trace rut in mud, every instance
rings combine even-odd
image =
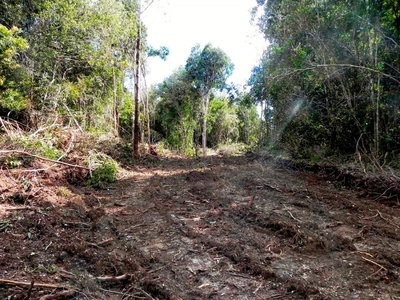
[[[7,299],[93,299],[400,299],[400,207],[395,201],[389,205],[363,197],[360,193],[311,172],[289,170],[271,161],[249,156],[219,157],[215,156],[201,159],[163,159],[147,162],[125,170],[118,182],[101,191],[68,185],[60,180],[52,180],[42,174],[24,178],[31,181],[31,188],[24,193],[16,192],[16,188],[24,189],[21,174],[8,174],[2,180],[3,199],[0,205],[0,299]],[[70,193],[60,191],[66,186]]]

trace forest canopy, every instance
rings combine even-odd
[[[400,28],[400,7],[397,1],[312,1],[270,0],[260,1],[253,11],[254,19],[270,44],[259,65],[254,68],[249,82],[253,99],[263,107],[265,124],[270,142],[277,143],[296,157],[304,157],[351,154],[356,153],[370,156],[375,162],[382,163],[386,156],[397,157],[400,144],[400,89],[400,50],[399,46]]]
[[[400,7],[396,0],[364,1],[305,1],[281,0],[257,1],[250,17],[269,43],[244,88],[230,85],[226,82],[234,66],[224,51],[210,44],[204,46],[196,45],[188,56],[186,65],[176,70],[161,83],[151,87],[146,86],[146,59],[155,56],[168,60],[169,51],[165,46],[157,50],[147,43],[147,30],[140,17],[142,8],[136,0],[118,0],[36,1],[6,1],[0,3],[0,116],[22,122],[28,129],[36,129],[55,120],[80,128],[86,132],[109,133],[131,142],[134,124],[138,120],[138,131],[135,139],[150,144],[160,142],[184,154],[193,155],[223,144],[240,143],[261,149],[278,150],[295,158],[318,160],[329,156],[342,157],[355,154],[367,158],[380,166],[388,160],[398,161],[400,144]],[[131,89],[136,83],[141,92],[134,96]],[[133,117],[136,106],[139,114]],[[143,1],[148,6],[152,1]]]

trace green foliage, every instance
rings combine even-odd
[[[133,106],[134,100],[132,96],[129,92],[126,92],[122,93],[122,99],[119,108],[119,133],[121,137],[127,140],[130,140],[132,135],[133,121],[132,114],[133,110]]]
[[[125,104],[124,81],[127,73],[134,68],[132,46],[137,36],[137,26],[136,1],[98,0],[95,4],[90,0],[65,1],[61,0],[51,1],[47,0],[31,1],[6,1],[0,4],[1,17],[11,30],[0,26],[0,105],[3,109],[2,113],[8,113],[4,109],[18,111],[24,110],[40,116],[40,118],[30,117],[31,125],[39,126],[46,121],[48,115],[58,112],[76,120],[82,128],[97,131],[109,131],[111,123],[119,119],[119,106]],[[8,24],[16,24],[24,28],[23,32]],[[24,56],[17,56],[22,50],[26,50]]]
[[[0,147],[29,152],[27,153],[33,154],[47,158],[55,160],[59,159],[63,153],[60,149],[59,142],[54,134],[50,132],[43,132],[37,135],[19,134],[15,134],[11,136],[0,136]],[[9,167],[17,167],[21,165],[29,165],[32,161],[31,157],[15,155],[10,155],[6,160],[5,164]]]
[[[219,144],[228,144],[237,142],[239,138],[239,120],[236,111],[236,107],[229,102],[229,100],[221,98],[216,98],[210,101],[210,110],[208,116],[208,137],[209,135],[208,142],[209,146],[213,147]]]
[[[19,138],[17,138],[22,145],[25,149],[29,149],[30,152],[51,159],[56,160],[64,154],[58,149],[58,142],[56,137],[49,133],[39,136],[22,136]]]
[[[238,125],[239,133],[239,141],[251,147],[253,147],[257,145],[259,141],[259,137],[262,123],[258,114],[256,105],[252,104],[247,104],[246,101],[246,95],[243,99],[239,100],[238,107],[237,105],[236,112],[239,123]]]
[[[158,49],[156,49],[150,46],[147,51],[148,56],[151,57],[157,56],[161,58],[161,59],[165,61],[167,58],[169,54],[169,50],[167,47],[163,46]]]
[[[8,28],[12,28],[14,26],[24,29],[24,31],[29,31],[31,28],[35,20],[34,16],[37,13],[44,9],[45,9],[46,3],[47,0],[37,0],[33,1],[19,0],[2,0],[0,3],[0,23],[4,25]]]
[[[232,72],[234,66],[228,56],[220,48],[214,48],[211,44],[207,44],[201,51],[199,45],[193,47],[190,55],[186,63],[185,69],[189,78],[192,82],[193,87],[200,95],[202,126],[202,141],[203,155],[206,155],[207,143],[207,117],[209,110],[209,103],[212,92],[216,89],[223,89],[226,85],[226,80]]]
[[[57,195],[64,197],[68,197],[71,196],[72,192],[66,187],[64,186],[60,186],[57,191]]]
[[[88,165],[91,170],[89,179],[87,183],[90,186],[96,188],[106,188],[107,184],[111,183],[116,181],[116,177],[118,169],[118,164],[110,157],[102,153],[99,153],[94,151],[90,151],[88,158]]]
[[[228,56],[221,49],[213,47],[211,44],[207,44],[203,49],[200,49],[200,44],[192,48],[190,56],[187,60],[185,68],[189,76],[193,81],[195,88],[199,90],[201,95],[204,97],[213,89],[220,89],[224,87],[226,79],[230,76],[233,70],[234,66]]]
[[[253,101],[262,105],[264,110],[266,138],[281,144],[294,156],[312,158],[316,150],[323,155],[354,153],[357,142],[361,136],[366,151],[376,153],[397,150],[400,145],[400,140],[392,137],[393,129],[398,135],[399,120],[396,116],[398,109],[398,74],[400,70],[398,21],[397,14],[399,10],[393,1],[317,1],[272,0],[258,2],[259,26],[271,43],[258,66],[254,68],[249,82]],[[257,15],[256,8],[253,15]],[[301,107],[296,106],[301,102]]]
[[[22,31],[15,27],[8,29],[4,26],[0,24],[0,108],[9,111],[16,111],[18,112],[28,108],[28,101],[22,89],[23,83],[25,79],[22,67],[17,63],[16,58],[17,54],[27,49],[27,45],[26,40],[19,36]]]
[[[169,147],[176,149],[182,154],[193,155],[193,150],[194,134],[197,126],[198,114],[198,103],[196,103],[198,95],[191,85],[191,83],[184,69],[179,69],[158,86],[153,94],[157,99],[155,119],[156,124],[155,129],[160,133],[162,133],[167,142]]]
[[[6,157],[4,162],[3,164],[8,168],[12,169],[21,167],[23,165],[23,161],[18,157],[14,155],[10,155]]]

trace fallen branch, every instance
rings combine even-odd
[[[153,270],[151,270],[147,272],[148,274],[153,273],[154,273],[163,269],[165,269],[165,268],[170,266],[172,264],[170,263],[169,263],[165,265]]]
[[[269,189],[275,191],[283,193],[281,192],[284,192],[280,189],[271,185],[264,183],[264,186]]]
[[[301,223],[304,222],[294,217],[293,215],[285,205],[284,206],[285,209],[293,219]]]
[[[400,228],[400,226],[399,226],[393,222],[383,217],[380,211],[378,209],[377,212],[381,218],[385,221],[398,228]]]
[[[3,208],[7,211],[22,210],[32,210],[36,211],[38,209],[28,206],[22,206],[20,207],[9,207]]]
[[[12,285],[17,286],[22,286],[31,287],[32,283],[30,282],[26,282],[16,281],[12,280],[0,279],[0,284]],[[39,288],[58,289],[64,289],[67,287],[58,285],[50,284],[38,283],[34,283],[33,286]]]
[[[28,300],[30,298],[34,285],[34,281],[32,280],[26,296],[24,300]]]
[[[381,268],[379,269],[384,269],[386,272],[387,270],[388,269],[378,263],[367,258],[363,257],[360,258],[365,259],[363,260],[367,261],[379,267]]]
[[[130,274],[122,274],[124,275],[116,276],[104,276],[96,277],[97,280],[102,281],[113,282],[129,280],[134,276]]]
[[[351,253],[361,254],[362,255],[366,255],[370,257],[375,257],[373,255],[367,252],[361,251],[352,251]]]
[[[139,291],[149,298],[149,299],[154,300],[156,299],[154,298],[149,294],[147,292],[140,288],[137,288],[138,292]]]
[[[69,117],[71,117],[74,121],[75,125],[78,127],[82,134],[83,133],[85,132],[83,130],[76,119],[69,109],[67,105],[64,102],[64,107],[65,107],[68,113]]]
[[[381,198],[385,196],[387,192],[396,187],[393,186],[391,186],[385,190],[382,194],[374,198],[375,201],[377,201]]]
[[[378,216],[378,214],[375,214],[374,216],[362,218],[364,220],[369,220],[374,218]]]
[[[254,290],[256,291],[253,291],[253,294],[256,294],[261,287],[262,287],[263,283],[262,281],[259,286]]]
[[[82,239],[78,238],[81,241],[85,243],[89,246],[96,247],[96,248],[100,248],[100,246],[104,245],[113,241],[115,239],[111,238],[107,239],[98,243],[94,243],[88,242]]]
[[[49,159],[44,157],[29,153],[24,151],[16,150],[0,150],[0,154],[15,153],[32,157],[42,160],[50,162],[57,164],[65,165],[70,167],[79,168],[87,170],[90,170],[90,168],[78,165],[71,164],[64,162],[56,160]]]
[[[113,241],[114,239],[113,238],[109,238],[109,239],[104,240],[96,244],[97,246],[101,246],[109,243]]]

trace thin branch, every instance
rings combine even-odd
[[[81,127],[76,119],[71,112],[67,105],[64,102],[64,107],[65,107],[68,113],[69,117],[71,117],[73,120],[75,124],[79,129],[82,132],[80,133],[84,133],[83,129]]]
[[[26,282],[16,281],[12,280],[0,279],[0,284],[12,285],[17,286],[22,286],[31,287],[32,283],[30,282]],[[53,285],[55,284],[34,283],[33,286],[36,287],[40,288],[57,289],[65,289],[66,287],[67,286]]]
[[[32,290],[34,286],[34,281],[32,280],[26,296],[24,300],[28,300],[30,298],[32,291]]]
[[[356,65],[350,64],[317,64],[307,68],[296,69],[290,72],[284,74],[280,74],[276,76],[272,77],[272,79],[288,76],[301,72],[322,68],[336,67],[351,68],[360,69],[368,71],[375,73],[377,73],[394,81],[400,84],[400,80],[396,79],[396,78],[389,74],[387,74],[375,69],[363,66]]]
[[[155,0],[153,0],[151,1],[150,2],[141,12],[139,12],[140,15],[144,13],[150,6],[154,1]]]
[[[361,258],[364,260],[369,262],[381,268],[382,270],[383,268],[386,272],[388,269],[384,267],[378,263],[377,263],[374,261],[369,259],[362,256]]]
[[[52,124],[48,126],[39,128],[39,129],[35,131],[32,135],[33,136],[37,135],[39,132],[44,131],[50,128],[58,126],[57,122],[58,120],[58,114],[56,114],[55,118]]]
[[[128,274],[127,273],[119,276],[104,276],[96,277],[96,279],[100,281],[115,282],[120,281],[131,280],[133,276],[134,275]]]
[[[78,165],[71,164],[64,162],[56,160],[54,160],[42,157],[37,155],[31,154],[27,152],[18,150],[0,150],[0,154],[15,153],[33,157],[38,159],[46,161],[51,162],[58,164],[65,165],[70,167],[74,167],[83,169],[90,170],[90,168]]]
[[[286,205],[283,205],[285,209],[293,219],[301,223],[304,222],[294,217],[292,213],[291,213]]]

